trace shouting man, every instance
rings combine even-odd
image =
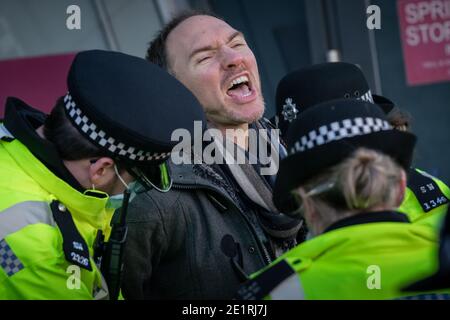
[[[232,141],[232,149],[237,149],[247,160],[243,163],[217,162],[212,164],[197,161],[169,166],[174,178],[172,191],[163,195],[152,191],[139,195],[129,206],[129,240],[126,251],[123,289],[124,297],[130,299],[222,299],[231,298],[241,282],[246,280],[249,274],[262,268],[294,245],[301,223],[278,212],[272,202],[272,184],[275,172],[270,175],[261,174],[261,170],[267,163],[262,162],[260,149],[269,146],[273,163],[278,161],[279,151],[285,151],[279,145],[277,135],[265,135],[266,139],[258,139],[258,152],[253,152],[250,130],[259,132],[270,129],[268,123],[263,117],[264,106],[258,69],[255,56],[247,44],[244,35],[219,18],[210,15],[194,12],[188,12],[176,17],[164,27],[150,45],[147,56],[148,60],[163,67],[191,90],[200,102],[206,114],[209,128],[227,137],[223,140],[215,137],[211,143],[219,146],[216,150],[223,150],[224,141]]]

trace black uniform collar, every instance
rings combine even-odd
[[[68,170],[64,165],[56,149],[52,143],[47,140],[43,139],[34,131],[44,123],[46,116],[44,113],[32,108],[18,98],[8,98],[6,105],[4,124],[6,128],[10,131],[12,135],[27,147],[33,155],[41,161],[50,171],[76,189],[82,193],[84,189]]]
[[[353,216],[345,218],[334,223],[325,229],[324,233],[341,228],[355,225],[371,223],[380,222],[389,222],[410,223],[410,221],[406,215],[399,212],[391,211],[379,211],[377,212],[373,212],[363,213],[357,214]]]

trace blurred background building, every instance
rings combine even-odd
[[[208,9],[225,18],[232,26],[243,31],[258,60],[266,103],[266,116],[271,117],[275,112],[274,102],[276,85],[283,75],[292,70],[315,63],[339,60],[358,64],[369,79],[373,92],[389,97],[414,117],[413,130],[420,137],[414,165],[450,182],[450,0],[38,0],[0,0],[0,118],[3,112],[6,96],[14,95],[43,110],[49,110],[57,98],[65,93],[65,75],[75,52],[88,49],[104,49],[120,51],[141,57],[145,56],[147,45],[154,34],[174,13],[187,8]],[[81,11],[81,30],[70,30],[66,27],[67,9],[71,5],[77,5]],[[367,26],[367,9],[371,4],[380,7],[380,29],[370,30]]]

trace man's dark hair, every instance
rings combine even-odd
[[[147,51],[146,58],[149,61],[167,70],[171,69],[169,66],[166,45],[167,38],[172,31],[180,24],[184,21],[191,17],[195,16],[204,15],[210,16],[225,21],[224,19],[214,14],[209,11],[193,10],[187,10],[183,11],[175,16],[158,32],[150,43]]]
[[[63,97],[60,97],[57,101],[55,106],[45,121],[44,126],[44,132],[45,138],[54,144],[62,160],[78,160],[93,157],[99,157],[106,156],[106,153],[92,143],[83,136],[81,134],[72,124],[66,115]]]

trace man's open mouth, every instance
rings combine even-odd
[[[232,97],[241,98],[245,98],[251,96],[253,92],[251,84],[248,77],[249,76],[243,75],[231,81],[228,87],[227,94]]]

